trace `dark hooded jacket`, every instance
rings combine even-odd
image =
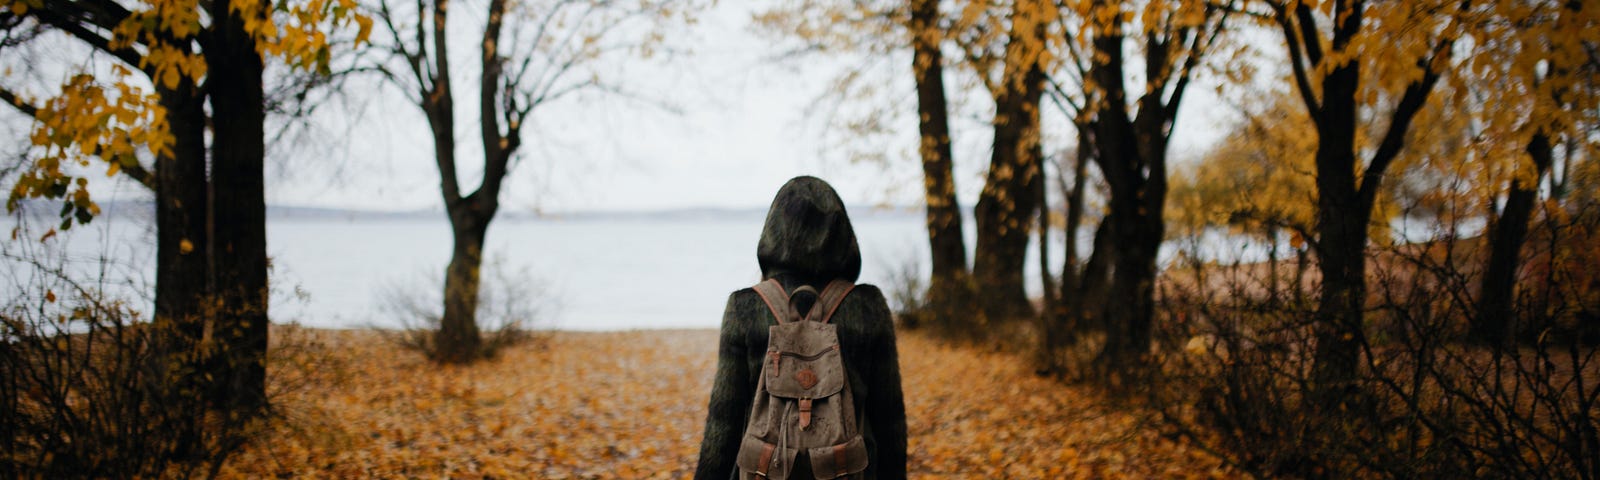
[[[856,411],[864,423],[862,433],[870,457],[865,479],[903,479],[906,475],[906,425],[894,330],[890,311],[880,290],[873,285],[859,285],[846,296],[830,321],[837,327],[843,361],[854,397]],[[806,284],[820,291],[832,279],[856,281],[862,262],[856,239],[841,200],[828,183],[813,177],[798,177],[783,185],[770,207],[757,251],[763,279],[776,278],[789,293]],[[695,479],[714,480],[736,478],[735,459],[752,404],[768,337],[768,327],[777,324],[771,312],[751,287],[731,293],[722,320],[718,362]]]

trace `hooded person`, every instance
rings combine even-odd
[[[877,287],[863,284],[848,291],[829,320],[836,326],[840,350],[869,464],[860,479],[903,479],[906,475],[906,425],[893,322],[885,297]],[[803,176],[792,179],[780,188],[769,209],[756,253],[763,281],[777,280],[785,292],[792,293],[806,285],[820,292],[832,280],[856,281],[862,264],[858,244],[842,202],[831,186],[816,177]],[[771,310],[754,288],[745,288],[731,293],[722,319],[718,361],[695,478],[701,480],[737,478],[736,459],[750,413],[768,345],[769,326],[778,324]],[[796,297],[796,307],[803,311],[814,298]]]

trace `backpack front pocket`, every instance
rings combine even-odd
[[[818,480],[829,480],[859,473],[865,470],[868,465],[868,455],[861,435],[855,435],[848,441],[837,445],[818,447],[808,449],[808,456],[814,477]]]
[[[751,435],[744,435],[735,463],[741,472],[741,479],[752,475],[768,478],[783,479],[788,477],[798,453],[798,448],[786,448],[780,449],[774,444]]]
[[[772,326],[769,336],[769,348],[764,368],[766,388],[770,394],[781,397],[799,399],[816,399],[838,394],[844,387],[845,375],[837,337],[831,325],[814,322],[797,322],[790,324]],[[798,330],[802,329],[816,330],[809,332],[782,332],[779,330]]]

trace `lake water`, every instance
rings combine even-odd
[[[573,330],[609,330],[643,328],[717,328],[729,292],[755,283],[760,278],[755,253],[763,218],[758,214],[728,214],[695,218],[631,216],[621,218],[496,220],[489,231],[485,270],[527,271],[525,279],[547,293],[540,327]],[[269,219],[268,236],[274,293],[271,314],[274,321],[333,328],[400,325],[399,318],[383,309],[383,292],[396,286],[433,295],[448,259],[452,239],[444,219],[398,218],[276,218]],[[90,275],[102,251],[116,261],[112,275],[136,277],[123,294],[147,299],[153,271],[153,233],[147,221],[112,217],[81,227],[50,241],[71,254],[77,271]],[[852,214],[864,261],[860,282],[888,287],[892,273],[917,260],[921,275],[926,276],[928,247],[920,213]],[[1037,260],[1029,260],[1030,290],[1037,292]],[[15,278],[19,266],[7,265]]]
[[[487,239],[486,269],[499,268],[509,272],[527,271],[548,293],[546,312],[554,319],[546,325],[562,329],[595,329],[717,327],[729,292],[760,280],[754,252],[761,227],[760,218],[690,220],[543,220],[504,222],[493,225]],[[281,311],[311,325],[341,326],[390,323],[372,315],[380,290],[398,282],[430,287],[449,259],[450,235],[445,222],[403,221],[287,221],[269,226],[269,247],[274,259],[274,272],[280,285],[297,284],[310,295],[301,306],[286,302]],[[917,245],[921,224],[915,217],[858,222],[857,229],[865,263],[862,282],[885,282],[891,259],[908,258],[927,247]]]

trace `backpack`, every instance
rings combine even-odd
[[[836,327],[828,321],[855,284],[838,279],[828,284],[803,319],[791,303],[791,297],[775,279],[756,284],[755,290],[771,310],[778,323],[769,327],[768,343],[747,424],[736,460],[741,479],[771,479],[812,478],[820,480],[857,476],[867,468],[868,460],[849,381],[842,361]],[[801,286],[796,293],[804,290],[816,291],[811,286]]]

